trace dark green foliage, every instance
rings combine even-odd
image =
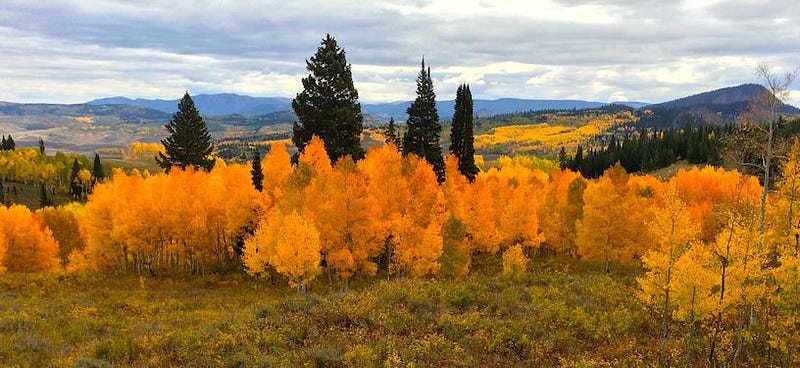
[[[99,154],[95,153],[94,161],[93,162],[92,179],[93,183],[95,183],[103,180],[105,176],[104,172],[99,155]]]
[[[38,143],[39,148],[41,155],[45,156],[45,145],[43,140],[40,136]]]
[[[263,183],[264,175],[262,170],[261,161],[261,156],[258,148],[255,148],[253,154],[252,162],[251,167],[251,177],[254,188],[260,192],[263,191]]]
[[[40,185],[40,194],[39,203],[41,208],[47,207],[49,206],[53,206],[53,203],[51,198],[48,194],[48,193],[45,182],[41,182]]]
[[[188,92],[187,91],[178,106],[178,110],[173,116],[169,123],[165,126],[170,136],[160,141],[165,147],[166,154],[160,152],[156,160],[160,166],[167,171],[174,165],[182,169],[190,168],[211,170],[215,163],[214,159],[209,157],[213,151],[213,145],[207,127]]]
[[[558,154],[557,158],[557,162],[559,166],[559,168],[563,170],[567,169],[568,165],[568,157],[565,149],[562,145]]]
[[[400,149],[401,149],[402,143],[401,139],[399,135],[395,121],[393,117],[391,117],[385,132],[386,138],[384,143],[392,143]]]
[[[0,183],[0,205],[8,205],[6,193],[6,190],[3,182],[1,180]]]
[[[420,72],[417,79],[417,96],[408,109],[407,130],[403,138],[403,155],[413,153],[423,158],[432,165],[440,183],[444,180],[444,162],[440,142],[441,125],[436,107],[435,95],[429,67],[426,69],[423,58]]]
[[[83,187],[78,176],[81,169],[80,163],[78,162],[77,158],[74,158],[72,166],[70,176],[70,193],[74,198],[78,198],[82,195],[83,191]]]
[[[315,55],[306,61],[306,68],[312,74],[302,79],[303,89],[292,102],[292,107],[299,120],[294,124],[292,140],[301,153],[314,134],[322,139],[332,163],[349,154],[355,160],[363,158],[365,153],[360,145],[360,138],[363,128],[363,118],[357,92],[352,81],[351,67],[346,60],[344,50],[339,47],[335,39],[328,34],[322,42]]]
[[[719,127],[709,126],[702,126],[698,128],[688,125],[682,129],[669,129],[657,131],[637,130],[625,135],[620,142],[615,133],[601,149],[591,149],[584,154],[581,146],[578,146],[576,154],[572,159],[567,159],[565,166],[574,171],[580,171],[583,176],[589,178],[599,178],[605,170],[618,162],[628,172],[648,171],[665,167],[679,160],[686,160],[691,164],[714,163],[719,160],[720,138],[723,130]]]
[[[451,144],[449,148],[450,153],[458,158],[458,169],[470,182],[474,181],[475,177],[478,173],[478,169],[474,161],[474,135],[473,131],[474,107],[471,92],[468,84],[463,84],[458,87],[455,102],[455,108],[452,122],[451,133]]]
[[[1,141],[0,142],[0,150],[14,150],[15,148],[15,143],[13,139],[10,134],[7,138],[4,134]]]

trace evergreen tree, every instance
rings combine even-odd
[[[452,122],[450,152],[458,158],[459,171],[471,182],[475,179],[478,169],[474,161],[473,110],[473,99],[468,85],[464,84],[458,87],[455,102],[455,109]]]
[[[559,166],[560,169],[563,170],[567,169],[569,164],[567,154],[564,146],[561,146],[560,150],[558,154],[558,158],[557,159]]]
[[[9,135],[6,140],[5,149],[8,150],[15,150],[15,143],[11,135]]]
[[[39,200],[41,209],[42,208],[54,205],[51,199],[48,195],[46,186],[45,182],[41,182],[40,185],[40,198]]]
[[[335,162],[344,155],[349,155],[355,160],[364,158],[364,151],[360,145],[360,138],[363,128],[363,118],[357,92],[352,81],[351,67],[346,60],[344,50],[339,47],[335,39],[328,34],[322,41],[315,55],[306,61],[306,68],[312,74],[302,79],[303,89],[292,102],[292,107],[298,118],[293,127],[293,142],[301,153],[314,134],[322,139],[331,162]]]
[[[0,142],[0,150],[7,150],[7,142],[5,136],[6,135],[2,135],[2,140]]]
[[[401,148],[401,140],[398,134],[396,125],[395,121],[393,117],[391,117],[386,130],[385,134],[386,136],[385,143],[392,143],[399,148]]]
[[[438,113],[436,108],[435,95],[429,67],[426,69],[423,58],[420,73],[417,79],[417,96],[408,109],[407,130],[403,138],[403,155],[412,153],[424,158],[434,167],[439,182],[444,181],[444,162],[439,141],[441,130]]]
[[[80,165],[77,158],[75,158],[72,167],[70,177],[70,194],[75,198],[79,198],[82,193],[82,186],[78,177],[78,175],[81,169]]]
[[[176,166],[183,170],[188,167],[199,169],[211,170],[215,162],[210,156],[214,148],[207,127],[188,92],[184,96],[178,105],[178,110],[168,124],[165,126],[170,136],[160,141],[164,146],[166,154],[160,152],[156,160],[167,172],[172,166]]]
[[[8,204],[5,187],[2,181],[0,181],[0,205],[5,205],[7,206]]]
[[[93,161],[92,179],[92,183],[96,183],[103,180],[104,176],[104,172],[100,159],[99,154],[95,153],[94,162]]]
[[[38,143],[40,152],[43,157],[45,154],[45,145],[43,140],[40,136]]]
[[[261,161],[261,156],[259,151],[256,146],[253,153],[251,175],[252,181],[254,188],[260,192],[263,191],[263,183],[264,175],[262,170]]]

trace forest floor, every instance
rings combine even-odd
[[[37,367],[176,366],[205,367],[296,367],[300,366],[323,367],[512,367],[516,366],[567,367],[652,366],[657,353],[659,327],[636,298],[635,270],[621,268],[607,275],[598,266],[570,260],[548,258],[531,260],[526,276],[513,280],[501,275],[499,260],[490,258],[474,261],[475,272],[460,279],[396,278],[387,281],[385,277],[352,280],[346,292],[323,277],[314,282],[305,296],[288,287],[284,280],[255,279],[241,275],[167,278],[117,275],[62,274],[40,275],[28,274],[0,275],[0,360],[3,366]]]

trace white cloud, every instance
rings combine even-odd
[[[459,83],[470,83],[475,98],[523,97],[532,98],[576,98],[601,101],[629,99],[656,102],[726,86],[757,81],[752,69],[761,59],[787,70],[799,66],[800,28],[788,26],[800,22],[800,3],[790,0],[776,0],[761,4],[746,0],[663,1],[659,0],[500,0],[494,1],[408,0],[367,4],[358,0],[285,2],[250,0],[216,0],[199,3],[192,0],[92,1],[68,0],[41,2],[7,0],[0,12],[0,51],[4,62],[0,72],[0,100],[20,101],[77,102],[108,96],[175,98],[186,88],[195,93],[233,92],[264,96],[276,95],[291,97],[300,89],[300,78],[306,75],[304,60],[312,55],[325,33],[331,32],[346,50],[362,102],[410,99],[414,93],[414,83],[423,54],[432,68],[438,97],[449,99]],[[800,104],[798,92],[793,92],[791,102]]]

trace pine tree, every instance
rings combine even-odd
[[[41,182],[40,185],[40,198],[39,200],[41,209],[42,208],[54,205],[53,204],[52,200],[48,195],[47,190],[45,182]]]
[[[96,183],[103,180],[104,176],[104,172],[100,159],[99,154],[95,153],[94,162],[93,161],[92,179],[92,183]]]
[[[355,160],[364,158],[364,151],[360,145],[360,138],[363,128],[363,118],[357,92],[352,81],[351,67],[346,60],[344,50],[339,47],[335,39],[328,34],[322,41],[315,55],[306,61],[306,68],[312,74],[302,79],[303,89],[292,102],[292,107],[299,120],[294,124],[292,141],[302,153],[314,134],[322,139],[332,164],[345,155],[350,155]]]
[[[210,156],[214,148],[205,123],[196,108],[193,101],[187,91],[178,105],[178,110],[168,124],[165,126],[170,136],[160,141],[164,146],[166,154],[160,152],[156,159],[160,166],[168,171],[172,166],[176,166],[183,170],[188,167],[199,169],[211,170],[215,162]]]
[[[263,191],[263,185],[264,175],[262,170],[261,161],[261,156],[258,148],[255,148],[253,154],[252,162],[251,177],[254,188],[260,192]]]
[[[455,102],[455,109],[452,122],[450,152],[458,158],[459,172],[466,177],[470,182],[474,181],[478,171],[474,161],[473,111],[473,99],[468,85],[464,84],[458,87]]]
[[[435,95],[429,67],[426,69],[423,58],[420,73],[417,79],[417,97],[408,109],[407,131],[403,138],[403,155],[412,153],[424,158],[433,166],[439,182],[444,181],[444,162],[439,141],[441,130],[435,99]]]
[[[8,150],[15,150],[15,143],[11,135],[9,135],[6,140],[5,149]]]
[[[72,167],[70,177],[70,193],[74,198],[78,198],[82,193],[82,187],[78,178],[78,175],[81,169],[80,165],[77,158],[75,158]]]
[[[4,134],[2,137],[2,140],[0,142],[0,150],[7,150],[7,142]]]
[[[385,143],[392,143],[399,148],[401,147],[401,140],[398,134],[396,125],[395,121],[393,117],[391,117],[386,130],[385,134],[386,136]]]
[[[45,145],[43,140],[40,136],[38,143],[40,152],[43,157],[45,154]]]

